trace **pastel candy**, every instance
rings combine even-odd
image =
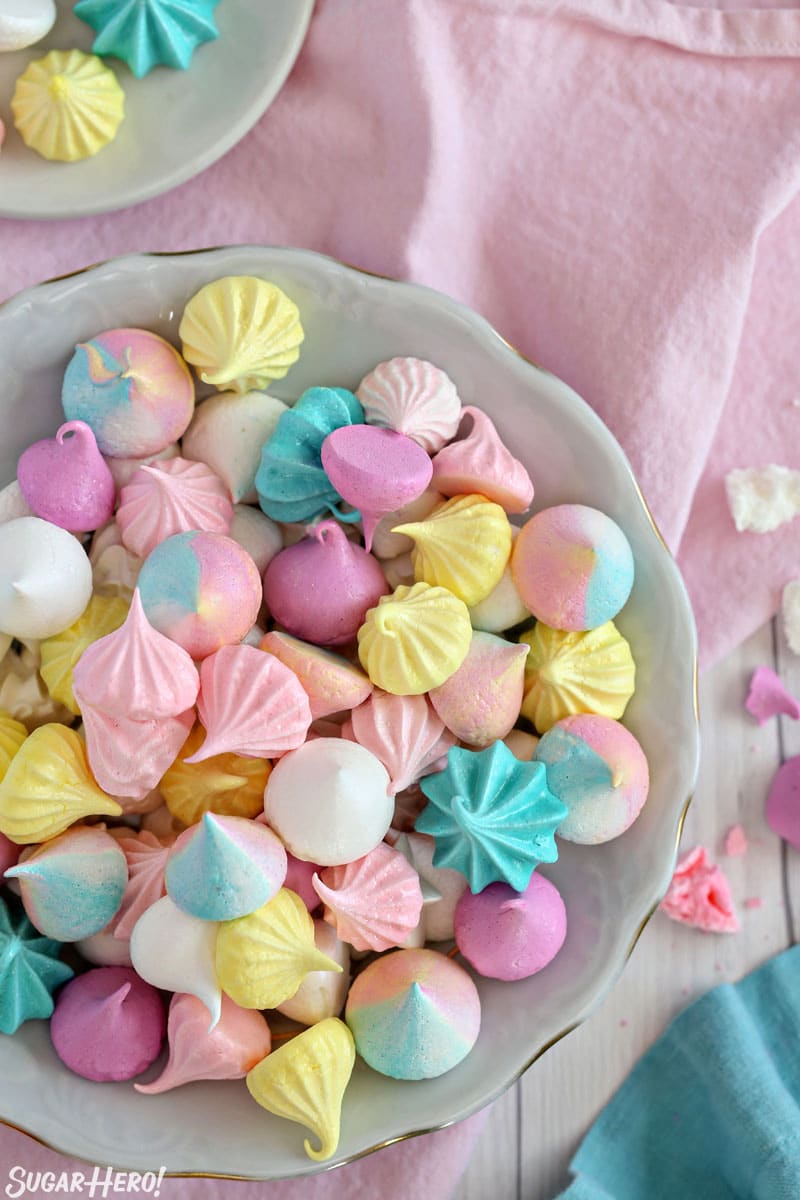
[[[324,471],[321,459],[321,449],[326,437],[334,430],[345,425],[363,423],[363,410],[353,394],[342,388],[315,387],[305,391],[292,408],[280,416],[272,436],[265,442],[255,481],[261,508],[272,519],[282,522],[307,522],[329,510],[342,519],[358,520],[357,512],[346,517],[336,508],[341,498]]]
[[[593,629],[613,619],[625,604],[633,586],[634,566],[631,548],[621,528],[607,515],[592,507],[572,504],[545,509],[531,518],[523,527],[515,543],[511,563],[515,583],[526,606],[538,619],[554,629],[573,631]]]
[[[58,987],[73,976],[73,970],[59,959],[60,943],[38,934],[17,899],[0,896],[0,1033],[12,1035],[26,1020],[50,1017],[54,1009],[53,994]]]
[[[145,615],[154,628],[180,645],[195,659],[201,659],[224,645],[239,642],[256,621],[262,598],[261,580],[252,559],[237,543],[224,535],[204,532],[187,532],[174,535],[155,548],[142,565],[138,583]]]
[[[165,1015],[160,996],[129,967],[99,967],[77,976],[60,994],[51,1022],[51,1036],[56,1053],[70,1070],[83,1077],[97,1082],[131,1079],[147,1068],[160,1053],[165,1031]]]
[[[54,0],[3,0],[0,4],[0,52],[19,50],[32,45],[41,40],[50,30],[55,22],[57,13]]]
[[[258,509],[245,504],[235,504],[229,532],[229,536],[241,546],[251,556],[258,570],[262,576],[269,563],[283,547],[282,535],[279,526]]]
[[[548,788],[567,806],[568,814],[559,826],[559,836],[571,841],[588,844],[605,842],[622,834],[638,816],[647,798],[649,783],[648,763],[643,751],[635,737],[616,720],[591,714],[564,717],[539,740],[535,758],[546,766]]]
[[[114,839],[101,829],[77,826],[37,848],[24,861],[6,872],[6,878],[19,879],[22,900],[30,920],[43,935],[61,942],[73,942],[97,933],[111,921],[121,905],[128,874],[125,856]]]
[[[326,920],[316,919],[314,923],[314,940],[318,950],[341,967],[341,972],[337,973],[329,970],[309,972],[304,978],[294,995],[278,1006],[278,1011],[290,1019],[305,1025],[312,1025],[340,1014],[344,1007],[350,983],[350,949],[346,941],[341,940],[334,929]]]
[[[160,788],[166,804],[173,816],[187,826],[198,822],[206,811],[242,817],[254,817],[263,811],[264,791],[271,769],[269,762],[262,759],[247,758],[232,754],[220,754],[199,762],[187,762],[202,746],[205,734],[199,723],[192,730],[172,764],[161,779]]]
[[[350,863],[326,868],[313,881],[315,890],[324,904],[324,918],[334,926],[339,937],[358,950],[383,951],[392,947],[400,946],[419,922],[423,901],[419,877],[404,856],[384,843],[380,843],[362,858]]]
[[[456,906],[454,923],[456,943],[460,952],[481,976],[504,980],[524,979],[543,969],[561,949],[567,933],[567,916],[563,901],[556,887],[536,871],[524,892],[518,894],[505,883],[492,883],[476,895],[466,889]]]
[[[532,722],[540,733],[545,733],[558,721],[567,716],[583,712],[614,718],[621,718],[635,689],[635,666],[629,644],[611,620],[589,631],[568,632],[552,629],[539,620],[534,628],[520,636],[520,642],[530,647],[530,653],[525,663],[525,694],[521,707],[522,714]]]
[[[286,852],[281,841],[270,829],[251,820],[205,813],[200,822],[179,835],[170,852],[165,877],[167,893],[184,911],[207,921],[226,921],[247,915],[271,900],[284,883],[287,867]]]
[[[455,742],[455,736],[446,729],[443,722],[424,695],[399,696],[376,689],[366,701],[353,710],[343,729],[343,735],[368,749],[383,763],[390,775],[389,793],[395,795],[444,763],[448,750]]]
[[[182,453],[185,458],[205,463],[222,479],[234,502],[256,503],[257,499],[255,480],[264,444],[272,435],[282,414],[287,411],[287,404],[258,390],[241,394],[235,392],[225,393],[210,397],[197,407],[193,419],[182,440]]]
[[[52,50],[42,58],[30,62],[17,80],[11,102],[15,125],[25,144],[48,160],[74,162],[93,156],[116,136],[125,113],[125,95],[113,72],[96,57],[76,49]]]
[[[61,425],[54,438],[40,440],[26,449],[20,457],[17,469],[18,482],[23,495],[34,514],[66,530],[77,532],[94,530],[109,520],[113,513],[116,489],[109,469],[99,451],[91,428],[84,421],[76,420]]]
[[[296,857],[326,866],[347,863],[362,857],[381,842],[392,820],[393,802],[388,790],[389,778],[385,768],[373,754],[355,743],[339,738],[318,738],[285,755],[273,769],[265,792],[264,809],[268,821]]]
[[[130,483],[135,473],[143,466],[149,466],[156,462],[170,460],[180,456],[181,448],[177,442],[173,442],[155,454],[136,457],[113,457],[106,455],[105,460],[113,478],[117,491],[117,500],[123,487]]]
[[[321,453],[322,464],[329,479],[343,499],[361,512],[366,551],[371,549],[374,530],[380,519],[388,513],[405,505],[417,498],[424,492],[430,482],[432,467],[430,457],[419,444],[406,436],[390,430],[363,425],[348,425],[333,431],[323,442]]]
[[[205,659],[201,666],[201,685],[198,703],[198,714],[207,734],[204,744],[187,760],[194,763],[222,753],[230,753],[260,759],[271,758],[296,748],[304,742],[311,722],[311,713],[307,696],[300,682],[290,669],[277,659],[252,646],[224,646]]]
[[[447,769],[422,780],[421,787],[430,802],[415,822],[415,830],[435,837],[434,864],[458,870],[466,877],[471,890],[478,893],[491,882],[504,881],[518,892],[527,888],[532,873],[540,862],[554,862],[558,856],[554,835],[568,811],[550,788],[541,762],[521,763],[502,742],[495,742],[491,747],[477,752],[455,747],[449,751]]]
[[[354,981],[348,997],[345,1017],[355,1039],[357,1051],[373,1069],[396,1079],[420,1079],[436,1077],[450,1070],[465,1058],[476,1042],[480,1028],[480,1000],[474,983],[463,968],[439,952],[426,949],[397,950],[372,962]]]
[[[471,746],[484,747],[508,734],[518,718],[523,696],[524,669],[528,646],[514,645],[493,635],[476,631],[473,635],[466,658],[453,675],[429,694],[431,704],[448,729],[463,743]]]
[[[143,559],[162,542],[173,535],[194,530],[224,534],[228,533],[233,515],[233,506],[224,482],[204,463],[191,462],[181,456],[139,467],[128,484],[123,487],[116,517],[124,547]]]
[[[76,538],[49,522],[34,516],[13,519],[0,525],[0,632],[18,638],[46,638],[63,631],[79,618],[88,604],[92,590],[92,573],[88,558]]]
[[[182,911],[169,896],[164,896],[144,912],[135,925],[130,938],[130,950],[133,966],[141,978],[155,987],[194,995],[202,1002],[211,1018],[207,1028],[212,1029],[219,1019],[221,1012],[221,993],[215,970],[215,954],[219,924],[202,920]]]
[[[75,943],[75,950],[89,963],[96,966],[131,966],[128,939],[116,939],[109,926],[101,931]]]
[[[0,709],[0,783],[4,777],[14,757],[28,736],[28,732],[25,726],[14,718],[7,711]],[[2,854],[0,854],[0,861],[2,861]]]
[[[306,539],[282,551],[270,562],[264,577],[264,599],[274,619],[290,633],[305,640],[325,645],[340,645],[354,640],[366,614],[388,590],[385,578],[378,562],[361,547],[351,543],[335,520],[326,520],[313,527]]]
[[[466,605],[445,588],[417,582],[412,588],[400,586],[389,596],[382,597],[377,606],[368,611],[358,634],[359,660],[373,683],[384,691],[399,695],[418,695],[442,684],[464,661],[471,641],[472,630]]]
[[[103,454],[121,458],[142,457],[155,454],[180,438],[190,421],[194,408],[194,388],[188,368],[174,348],[158,335],[142,329],[123,328],[106,331],[78,345],[65,373],[62,390],[62,404],[68,420],[83,420],[91,427]]]
[[[510,564],[507,564],[498,582],[489,594],[475,605],[470,607],[470,618],[474,629],[489,633],[502,633],[524,622],[530,622],[531,615],[524,604],[514,581]],[[511,527],[512,541],[519,535],[516,527]]]
[[[394,843],[395,850],[403,854],[420,877],[424,902],[421,918],[421,922],[426,940],[435,942],[449,940],[454,936],[454,915],[457,903],[467,887],[466,877],[460,872],[447,867],[434,866],[435,841],[432,837],[411,831],[401,835]]]
[[[793,756],[783,763],[773,778],[769,790],[766,807],[766,819],[769,826],[778,836],[786,841],[796,849],[800,850],[800,756]]]
[[[372,551],[380,560],[393,559],[410,552],[413,548],[413,541],[407,535],[393,532],[394,528],[402,524],[416,522],[424,519],[445,499],[442,495],[429,487],[415,499],[382,517],[377,524],[373,533]]]
[[[343,657],[281,632],[271,631],[262,638],[259,644],[261,649],[279,660],[295,674],[308,696],[312,720],[354,708],[366,700],[372,691],[372,684],[364,672]]]
[[[41,661],[40,672],[51,696],[77,716],[80,711],[72,688],[74,668],[88,647],[119,628],[125,622],[130,606],[121,598],[93,594],[87,607],[75,623],[62,632],[40,642]]]
[[[319,869],[318,864],[297,858],[287,851],[287,872],[284,886],[299,895],[309,911],[313,913],[320,905],[320,900],[314,889],[312,880],[314,875]],[[266,815],[262,813],[260,819],[266,823]]]
[[[111,795],[138,802],[145,800],[157,785],[177,755],[192,727],[194,716],[193,708],[182,714],[150,720],[134,720],[124,717],[107,715],[103,710],[87,703],[79,697],[81,707],[88,759],[94,776],[102,788]]]
[[[432,486],[447,497],[478,493],[499,504],[508,513],[521,513],[528,509],[533,499],[534,487],[529,475],[523,464],[512,455],[502,441],[491,419],[481,410],[472,406],[465,406],[462,411],[462,418],[467,417],[472,425],[466,437],[451,442],[437,453],[432,464]]]
[[[460,421],[461,405],[455,386],[443,370],[426,361],[409,357],[399,357],[381,363],[362,380],[357,390],[358,397],[364,407],[365,419],[370,424],[391,429],[415,439],[428,453],[434,453],[455,436]]]
[[[78,0],[74,8],[75,14],[90,25],[97,33],[92,48],[96,54],[109,55],[124,60],[137,78],[143,77],[158,64],[183,69],[188,67],[197,46],[219,36],[212,13],[219,0],[192,0],[190,5],[173,0]]]
[[[128,876],[122,901],[113,923],[113,935],[120,943],[129,941],[136,922],[145,911],[165,894],[164,878],[170,844],[144,828],[137,833],[132,830],[127,835],[118,839],[118,844],[126,859]]]
[[[137,1091],[147,1095],[158,1094],[196,1080],[240,1079],[271,1051],[271,1039],[269,1027],[262,1013],[240,1007],[223,994],[220,1019],[212,1030],[208,1032],[208,1013],[203,1004],[193,995],[175,993],[170,1002],[167,1029],[169,1048],[168,1062],[160,1076],[149,1084],[134,1083]]]

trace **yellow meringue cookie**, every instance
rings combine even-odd
[[[206,738],[205,731],[200,724],[196,724],[184,744],[178,757],[161,780],[159,789],[169,810],[174,817],[188,826],[197,823],[207,811],[218,814],[253,818],[263,811],[264,792],[271,770],[271,765],[266,759],[246,758],[230,753],[223,753],[197,763],[184,762],[198,750]]]
[[[90,771],[83,741],[77,732],[59,724],[47,724],[33,731],[26,739],[12,760],[0,787],[0,832],[17,844],[41,843],[57,836],[78,820],[92,815],[121,816],[121,806],[98,787]]]
[[[635,689],[635,666],[629,645],[612,621],[585,632],[568,632],[552,629],[541,622],[520,637],[519,641],[531,647],[525,667],[525,693],[520,712],[543,734],[562,718],[570,715],[589,713],[616,719],[621,717]]]
[[[251,276],[228,276],[205,285],[188,301],[179,328],[184,358],[193,365],[200,379],[222,390],[229,390],[240,393],[266,388],[271,381],[283,378],[299,356],[304,335],[297,306],[284,292],[264,279]]]
[[[124,117],[125,96],[114,74],[98,57],[74,50],[52,50],[42,58],[31,62],[18,79],[11,103],[15,125],[26,144],[48,159],[69,162],[77,161],[92,156],[113,140]]]
[[[393,532],[404,534],[412,538],[415,544],[412,556],[417,581],[445,587],[470,607],[475,606],[492,592],[500,580],[510,557],[512,542],[511,526],[502,507],[477,493],[453,498],[440,505],[424,520],[394,527]]]
[[[447,589],[420,582],[410,588],[401,585],[391,594],[380,599],[377,606],[369,610],[358,633],[359,659],[373,684],[395,695],[419,695],[441,685],[460,667],[468,652],[473,635],[467,606]]]
[[[0,709],[0,783],[4,777],[12,760],[28,736],[28,732],[24,725],[13,718],[11,714],[4,710]]]
[[[316,948],[313,921],[303,901],[296,893],[284,887],[268,902],[250,915],[220,923],[216,948],[216,968],[218,980],[224,992],[243,1008],[265,1009],[274,1008],[292,996],[310,971],[330,970],[341,973],[343,967]]]
[[[69,709],[73,714],[78,715],[80,710],[72,690],[72,677],[73,669],[83,653],[91,643],[119,628],[127,616],[129,606],[122,598],[93,595],[80,619],[62,632],[40,642],[41,662],[40,673],[46,684],[51,697]]]
[[[307,1138],[303,1143],[309,1157],[317,1161],[325,1160],[335,1152],[339,1141],[341,1108],[343,1096],[351,1076],[355,1060],[354,1039],[347,1025],[337,1017],[330,1017],[302,1032],[265,1058],[246,1075],[246,1083],[251,1095],[267,1111],[306,1126],[321,1140],[320,1149],[314,1149]]]

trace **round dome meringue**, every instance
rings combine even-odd
[[[99,1082],[131,1079],[151,1065],[160,1052],[166,1025],[163,1005],[157,991],[145,982],[130,967],[98,967],[77,976],[60,993],[50,1025],[51,1038],[57,1054],[69,1069],[82,1077]]]
[[[167,893],[181,909],[204,920],[227,921],[248,915],[272,899],[283,885],[287,870],[286,851],[280,839],[265,825],[243,818],[217,815],[206,812],[199,823],[179,835],[171,849],[166,867],[165,881]]]
[[[205,463],[191,462],[187,458],[177,457],[139,467],[128,484],[121,489],[121,499],[116,518],[124,546],[139,557],[145,558],[161,543],[175,534],[196,531],[227,534],[232,520],[233,506],[225,484]]]
[[[403,855],[384,843],[380,843],[364,857],[344,865],[326,868],[313,881],[314,887],[324,905],[324,919],[334,926],[339,937],[358,950],[383,951],[390,948],[400,946],[419,922],[423,901],[419,877]]]
[[[76,715],[81,713],[72,689],[74,668],[88,647],[102,638],[120,628],[127,618],[129,605],[120,598],[93,594],[86,609],[76,622],[65,630],[41,641],[40,646],[41,660],[40,673],[52,697]]]
[[[435,769],[440,759],[443,767],[448,750],[456,741],[424,695],[400,696],[376,690],[366,701],[353,710],[343,729],[343,735],[368,749],[383,763],[390,776],[390,794],[395,795]]]
[[[367,423],[395,430],[415,440],[430,454],[434,453],[455,436],[460,421],[461,405],[455,386],[443,370],[426,361],[409,357],[399,357],[381,363],[361,381],[356,393],[363,407]]]
[[[212,1030],[208,1030],[208,1013],[204,1005],[193,995],[175,993],[170,1002],[167,1026],[169,1057],[162,1074],[150,1083],[133,1084],[137,1091],[147,1095],[157,1094],[196,1080],[241,1079],[271,1051],[271,1034],[266,1020],[260,1012],[241,1008],[223,994],[220,1019]]]
[[[259,643],[260,649],[275,657],[294,673],[303,687],[309,699],[312,721],[354,708],[366,700],[372,691],[372,684],[363,671],[343,657],[282,632],[273,631],[266,634]]]
[[[325,866],[347,863],[362,857],[381,842],[389,827],[394,805],[388,789],[389,775],[376,756],[356,743],[339,738],[318,738],[285,755],[274,767],[265,791],[264,810],[268,822],[295,856]]]
[[[11,105],[15,125],[26,145],[49,160],[73,162],[93,156],[113,140],[124,117],[125,95],[113,72],[95,56],[73,49],[51,51],[42,58],[31,62],[17,79]]]
[[[31,638],[42,639],[61,632],[73,624],[87,607],[92,591],[92,575],[90,563],[78,540],[65,530],[37,517],[22,517],[0,524],[0,632],[21,639]]]
[[[524,892],[518,894],[505,883],[493,883],[476,895],[467,890],[462,894],[455,911],[455,939],[460,952],[480,975],[508,981],[527,978],[544,968],[562,948],[567,932],[567,913],[562,899],[556,887],[536,871]]]
[[[247,758],[231,754],[220,754],[200,762],[187,762],[202,745],[206,733],[198,723],[194,728],[160,782],[160,789],[166,804],[173,816],[188,826],[197,823],[206,811],[227,815],[253,818],[263,811],[264,792],[271,769],[270,763],[262,759]]]
[[[252,558],[261,576],[270,562],[283,547],[282,533],[278,525],[258,509],[246,504],[235,504],[229,534]]]
[[[113,924],[113,936],[119,941],[128,942],[138,919],[146,910],[165,895],[164,876],[170,849],[169,843],[160,839],[151,832],[143,829],[137,832],[130,830],[128,835],[118,839],[118,844],[125,857],[128,870],[128,878],[121,904]]]
[[[257,503],[255,479],[261,459],[261,449],[274,432],[280,416],[287,411],[287,404],[258,390],[244,393],[226,392],[209,398],[197,407],[193,419],[182,440],[182,453],[185,458],[205,463],[222,479],[234,502]]]
[[[521,709],[523,715],[532,722],[540,733],[545,733],[557,722],[567,716],[582,713],[592,713],[616,719],[622,716],[635,689],[635,666],[629,645],[611,620],[591,630],[570,632],[553,629],[541,622],[519,638],[531,648],[525,664],[525,694]]]
[[[528,650],[527,645],[515,645],[493,635],[475,631],[466,657],[460,667],[441,685],[430,692],[429,699],[436,713],[458,740],[470,746],[484,747],[508,735],[518,718],[523,696],[524,668]]]
[[[381,598],[376,607],[369,610],[358,633],[359,658],[371,681],[383,690],[396,695],[418,695],[442,684],[464,662],[473,634],[466,605],[445,588],[417,582],[412,588],[400,586],[390,595]]]
[[[210,1015],[209,1032],[217,1023],[221,1014],[221,992],[215,969],[215,953],[219,924],[202,920],[182,911],[169,896],[164,896],[144,912],[135,925],[130,940],[130,950],[133,966],[142,979],[158,988],[191,994],[201,1001]]]
[[[5,0],[0,7],[0,52],[13,51],[31,46],[45,37],[55,23],[57,13],[54,0]]]
[[[497,503],[508,513],[521,513],[528,509],[533,499],[534,487],[526,468],[510,452],[502,441],[491,419],[479,408],[467,405],[462,411],[462,416],[469,419],[471,427],[466,436],[445,446],[436,454],[432,464],[432,486],[447,497],[477,493]]]
[[[198,701],[198,713],[207,735],[203,745],[187,760],[194,763],[222,753],[233,753],[244,757],[273,758],[299,746],[304,742],[311,722],[311,713],[307,696],[300,682],[291,670],[276,658],[251,645],[224,646],[203,661],[200,671],[201,686]]]
[[[75,949],[85,960],[95,966],[131,966],[128,939],[116,939],[109,925],[101,931],[75,943]]]
[[[228,276],[206,284],[187,303],[179,328],[184,357],[192,364],[201,380],[222,390],[229,389],[238,393],[265,388],[273,381],[283,378],[298,358],[304,335],[296,305],[281,289],[264,279],[248,276]]]
[[[85,532],[94,530],[109,520],[113,514],[116,490],[111,473],[99,451],[92,429],[84,421],[70,421],[61,426],[54,437],[35,442],[24,451],[18,460],[17,477],[22,493],[34,514],[68,531]]]
[[[219,36],[212,12],[219,0],[194,0],[188,5],[182,0],[111,0],[78,0],[74,8],[75,15],[91,26],[97,33],[92,48],[96,54],[113,56],[126,62],[134,76],[141,78],[159,64],[174,68],[187,69],[197,46]]]
[[[357,1051],[374,1070],[397,1079],[433,1078],[455,1067],[467,1054],[476,1042],[480,1028],[480,1001],[475,984],[463,968],[439,952],[426,949],[396,950],[375,960],[355,980],[350,990],[346,1008],[346,1021],[354,1036]]]
[[[341,967],[341,973],[330,971],[310,971],[304,978],[294,995],[278,1006],[278,1011],[290,1019],[309,1026],[340,1014],[344,1007],[350,983],[350,948],[346,942],[341,940],[334,929],[326,920],[314,919],[314,940],[318,950]]]

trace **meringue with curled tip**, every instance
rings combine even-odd
[[[195,824],[206,811],[227,815],[253,818],[263,811],[265,788],[271,772],[271,763],[262,759],[247,758],[232,754],[220,754],[198,762],[187,762],[203,744],[205,733],[201,725],[196,724],[160,782],[160,789],[167,807],[174,817],[187,826]]]
[[[395,527],[395,531],[411,536],[415,544],[412,556],[417,581],[447,588],[468,606],[473,607],[488,596],[498,584],[510,557],[512,544],[511,526],[501,506],[479,494],[469,494],[455,497],[445,502],[422,521]]]
[[[122,488],[116,518],[125,548],[144,559],[161,543],[173,535],[196,530],[224,534],[228,534],[233,514],[233,506],[226,485],[206,464],[178,457],[139,467],[128,484]]]
[[[391,429],[415,440],[431,455],[439,450],[455,436],[460,421],[461,405],[455,386],[444,371],[429,362],[411,357],[397,357],[377,365],[359,384],[356,394],[363,407],[367,423]]]
[[[136,1090],[146,1095],[158,1094],[197,1080],[241,1079],[271,1051],[271,1033],[265,1017],[259,1011],[241,1008],[223,993],[219,1020],[212,1030],[208,1030],[208,1013],[201,1001],[189,994],[175,993],[170,1002],[167,1025],[169,1052],[168,1062],[160,1075],[150,1083],[134,1083]]]
[[[227,276],[206,284],[187,303],[179,328],[184,357],[193,366],[200,379],[222,391],[229,390],[240,393],[268,387],[271,382],[283,378],[298,358],[304,335],[297,306],[281,289],[266,280],[251,276]]]
[[[384,765],[390,776],[389,792],[393,796],[435,769],[440,759],[443,767],[449,749],[456,741],[455,735],[450,732],[425,695],[399,696],[376,689],[366,701],[353,710],[343,728],[343,735],[370,750]]]
[[[13,519],[0,525],[0,632],[21,640],[45,638],[61,632],[75,622],[87,607],[92,591],[92,574],[89,561],[79,541],[68,532],[36,516]]]
[[[141,802],[145,800],[156,786],[178,753],[193,725],[194,709],[181,714],[149,720],[135,720],[124,717],[108,715],[105,711],[87,703],[79,694],[88,759],[93,775],[106,792],[125,801]]]
[[[318,1149],[313,1147],[307,1137],[304,1141],[305,1153],[316,1162],[324,1161],[334,1154],[338,1146],[342,1099],[355,1064],[355,1048],[352,1034],[345,1023],[336,1017],[330,1017],[305,1030],[274,1051],[248,1073],[246,1080],[248,1089],[254,1100],[271,1113],[306,1126],[321,1141]]]
[[[316,948],[314,937],[314,923],[303,901],[287,888],[281,888],[269,902],[248,915],[220,924],[216,942],[216,975],[224,992],[244,1008],[266,1009],[275,1008],[293,995],[309,971],[325,970],[340,973],[343,967]]]
[[[114,511],[115,485],[107,464],[100,453],[91,427],[81,420],[63,423],[53,438],[42,439],[32,444],[20,456],[17,466],[17,477],[23,496],[36,515],[66,530],[77,533],[93,531],[110,519]]]
[[[88,605],[76,622],[65,630],[41,641],[40,646],[41,660],[40,673],[52,698],[65,706],[73,715],[79,715],[80,709],[74,695],[72,685],[74,668],[90,645],[121,627],[128,615],[129,605],[119,597],[92,595]]]
[[[166,891],[180,908],[203,920],[226,921],[249,915],[272,899],[283,885],[287,871],[286,850],[277,835],[265,825],[243,818],[205,813],[199,823],[180,834],[170,850],[165,873]]]
[[[90,816],[121,816],[121,806],[99,788],[90,770],[83,741],[75,731],[58,724],[46,724],[33,731],[26,739],[12,760],[0,785],[0,832],[17,844],[42,843],[63,833],[71,824]]]
[[[296,675],[308,696],[312,720],[354,708],[366,700],[372,691],[372,683],[363,671],[343,657],[329,650],[313,645],[284,632],[270,631],[259,642],[261,650],[273,655]]]
[[[235,504],[241,502],[252,504],[257,502],[255,479],[261,460],[261,449],[274,432],[279,418],[288,408],[284,402],[261,391],[249,391],[244,393],[226,392],[210,397],[197,407],[191,423],[183,437],[181,452],[185,458],[204,463],[222,479]]]
[[[485,747],[508,734],[518,719],[523,696],[524,670],[529,648],[524,644],[514,644],[491,634],[474,631],[466,658],[459,668],[441,685],[429,693],[430,703],[445,725],[458,740],[470,746]]]
[[[125,621],[118,629],[88,646],[73,670],[73,693],[82,712],[86,706],[101,710],[104,714],[129,722],[174,718],[190,710],[197,699],[200,683],[198,672],[186,650],[158,631],[147,621],[138,588],[134,593]]]
[[[443,683],[464,662],[472,636],[467,605],[446,588],[420,582],[411,587],[400,586],[391,594],[380,599],[376,607],[369,610],[358,632],[358,650],[361,663],[374,685],[395,695],[419,695]]]
[[[341,973],[329,971],[311,971],[304,978],[294,995],[278,1006],[278,1011],[287,1017],[301,1024],[309,1026],[331,1017],[338,1016],[343,1010],[350,981],[350,946],[339,938],[334,928],[325,920],[319,918],[314,920],[314,936],[316,948],[341,967]]]
[[[113,921],[113,937],[122,942],[129,941],[136,923],[141,915],[166,893],[164,878],[167,860],[170,850],[169,842],[161,839],[151,832],[143,829],[138,832],[131,830],[117,842],[125,857],[128,870],[128,878],[121,904]]]
[[[635,689],[635,665],[629,644],[611,620],[591,630],[571,632],[553,629],[541,622],[520,637],[520,642],[530,646],[530,654],[525,664],[525,695],[521,707],[522,714],[543,734],[564,717],[581,713],[592,713],[617,719],[622,716]]]
[[[324,905],[324,919],[334,926],[338,936],[358,950],[383,951],[402,944],[419,922],[423,899],[419,877],[403,855],[382,842],[362,858],[350,863],[324,869],[319,876],[314,876],[313,885]]]
[[[529,508],[534,496],[534,486],[524,465],[512,455],[501,439],[494,424],[485,412],[473,406],[465,406],[462,411],[462,419],[467,418],[472,425],[465,437],[450,442],[435,455],[432,465],[432,487],[447,497],[477,493],[497,503],[508,513],[522,513]]]
[[[169,896],[164,896],[145,911],[134,926],[130,941],[130,953],[134,968],[141,978],[155,987],[175,992],[184,992],[197,997],[205,1007],[211,1019],[207,1027],[210,1032],[220,1019],[222,995],[215,970],[215,952],[219,926],[216,922],[204,921],[181,910]]]
[[[11,105],[15,125],[25,144],[48,160],[73,162],[93,156],[115,138],[125,113],[125,95],[114,73],[95,56],[72,49],[51,51],[42,58],[31,62],[17,79]]]
[[[262,759],[277,757],[301,745],[305,740],[311,721],[311,713],[307,695],[294,673],[275,657],[249,645],[223,646],[201,663],[198,714],[207,735],[202,745],[187,761],[195,763],[222,753],[233,753],[243,757]]]

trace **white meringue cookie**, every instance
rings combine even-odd
[[[510,566],[506,566],[502,576],[492,592],[476,605],[469,609],[470,620],[474,629],[482,632],[499,634],[530,618],[531,614],[524,604],[514,581]],[[512,544],[518,535],[519,529],[512,526]]]
[[[228,535],[247,551],[253,559],[260,574],[264,572],[268,564],[283,547],[283,538],[279,526],[258,509],[246,504],[235,504],[233,515]]]
[[[227,392],[209,398],[197,406],[192,420],[182,439],[182,453],[185,458],[205,463],[224,481],[234,502],[256,503],[255,476],[260,464],[262,447],[272,434],[282,413],[287,410],[287,404],[258,390],[242,394]]]
[[[454,916],[456,905],[467,884],[465,877],[453,869],[433,866],[434,838],[411,831],[397,839],[394,848],[403,854],[418,873],[423,884],[431,884],[440,894],[440,898],[423,905],[421,922],[425,931],[425,939],[429,941],[442,941],[451,939],[454,935]]]
[[[130,941],[130,953],[132,964],[141,978],[159,988],[194,995],[207,1007],[211,1018],[209,1030],[218,1022],[221,1011],[221,990],[216,978],[215,961],[216,940],[219,922],[205,921],[183,912],[168,896],[164,896],[144,912],[133,928]]]
[[[0,525],[0,631],[15,637],[45,638],[61,632],[75,622],[85,610],[92,593],[92,571],[88,558],[79,542],[68,532],[38,517],[20,517]]]
[[[279,1006],[277,1010],[291,1019],[305,1025],[313,1025],[326,1018],[338,1016],[343,1009],[350,983],[350,963],[351,951],[348,944],[339,939],[334,928],[320,917],[314,920],[314,937],[316,948],[342,967],[341,974],[330,970],[309,972],[305,977],[292,997]]]
[[[21,517],[34,515],[28,504],[25,500],[17,481],[13,481],[0,491],[0,524]]]
[[[53,26],[56,19],[56,9],[54,0],[0,0],[0,52],[18,50],[32,45],[44,38]]]

